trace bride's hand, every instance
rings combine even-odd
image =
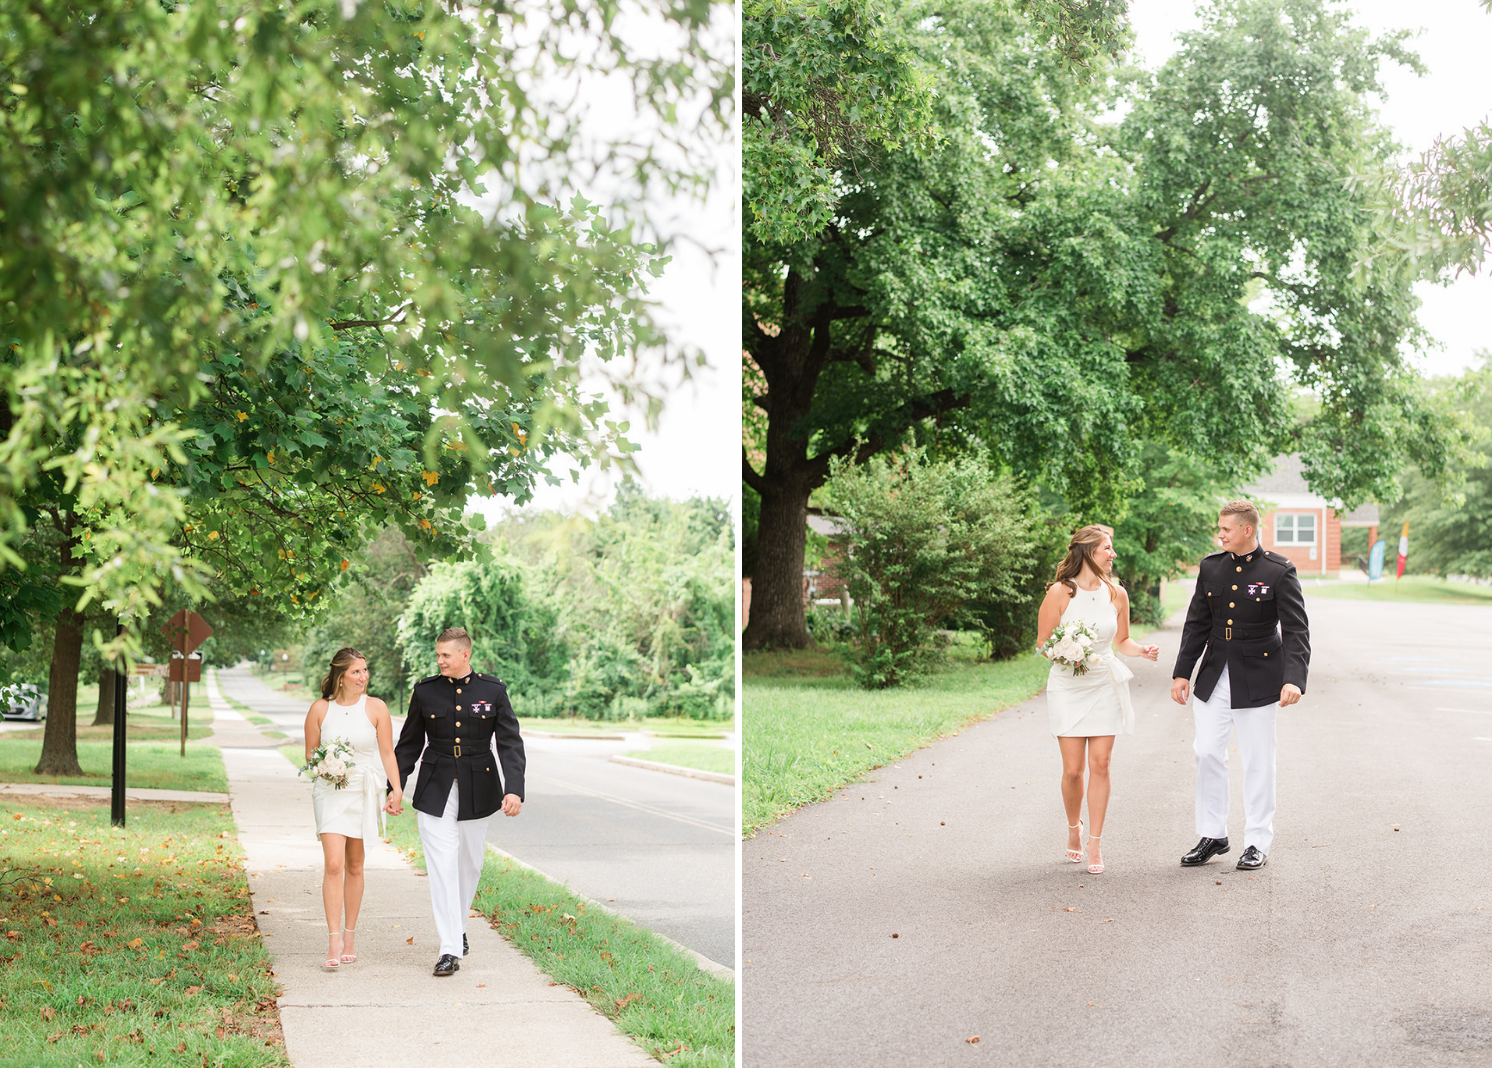
[[[1141,656],[1151,661],[1157,661],[1160,647],[1154,645],[1142,646]]]
[[[391,815],[399,815],[402,810],[402,796],[399,790],[393,790],[388,797],[384,808],[387,813]]]

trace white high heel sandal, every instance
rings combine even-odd
[[[1101,845],[1101,858],[1100,862],[1089,864],[1086,870],[1091,875],[1097,875],[1102,874],[1104,870],[1104,866],[1102,862],[1102,843]],[[1103,836],[1096,836],[1090,835],[1089,838],[1095,840],[1101,840]]]
[[[1065,858],[1069,861],[1075,863],[1081,863],[1084,859],[1084,852],[1082,848],[1077,849],[1065,848]],[[1081,829],[1083,825],[1081,819],[1079,823],[1075,825],[1068,825],[1068,830]]]
[[[342,964],[351,964],[357,962],[357,957],[355,953],[341,953],[338,961]],[[355,933],[354,929],[343,928],[344,933]]]

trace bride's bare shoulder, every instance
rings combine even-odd
[[[389,714],[388,706],[383,700],[375,697],[367,697],[367,706],[371,713],[377,716]]]

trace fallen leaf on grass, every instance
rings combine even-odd
[[[139,949],[143,944],[143,939],[137,937],[126,944],[128,949]]]
[[[195,995],[203,989],[202,984],[197,986],[191,986],[186,988],[185,993],[189,996]]]
[[[50,1006],[42,1006],[40,1010],[40,1015],[42,1019],[50,1021],[56,1017],[56,1011]]]
[[[643,997],[639,992],[632,992],[624,998],[619,998],[615,999],[615,1003],[617,1011],[621,1011],[632,1002]]]

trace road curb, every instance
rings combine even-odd
[[[733,786],[737,781],[735,776],[623,756],[613,755],[608,760],[620,764],[710,781]]]

